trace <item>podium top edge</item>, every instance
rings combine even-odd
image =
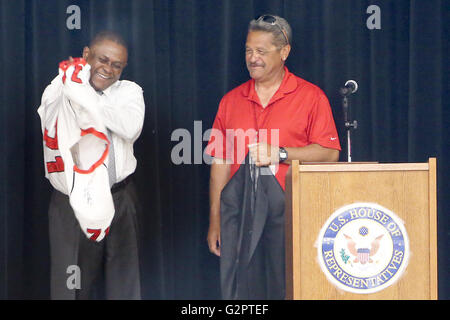
[[[429,163],[392,163],[360,162],[356,163],[340,162],[333,163],[301,163],[299,166],[299,171],[302,172],[336,171],[429,171]]]

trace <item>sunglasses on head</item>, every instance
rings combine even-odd
[[[271,15],[263,15],[255,19],[257,22],[262,20],[264,22],[273,25],[275,25],[280,29],[286,40],[287,44],[289,44],[289,41],[287,35],[285,31],[277,21],[277,18]]]

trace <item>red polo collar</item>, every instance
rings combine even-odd
[[[295,91],[298,85],[296,77],[291,73],[289,72],[288,68],[284,65],[285,72],[285,76],[284,74],[283,80],[279,88],[273,96],[270,101],[268,105],[282,98],[287,94],[291,92]],[[242,88],[242,94],[250,100],[259,104],[261,103],[255,90],[255,79],[251,79],[246,83],[248,84]]]

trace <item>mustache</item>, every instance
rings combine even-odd
[[[266,65],[262,63],[247,63],[247,66],[250,67],[263,67]]]

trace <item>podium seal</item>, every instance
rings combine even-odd
[[[348,292],[363,294],[373,293],[389,287],[401,277],[407,266],[410,253],[408,236],[402,221],[391,211],[377,204],[371,203],[355,203],[343,207],[334,212],[322,227],[317,242],[318,258],[321,268],[328,280],[338,288]]]

